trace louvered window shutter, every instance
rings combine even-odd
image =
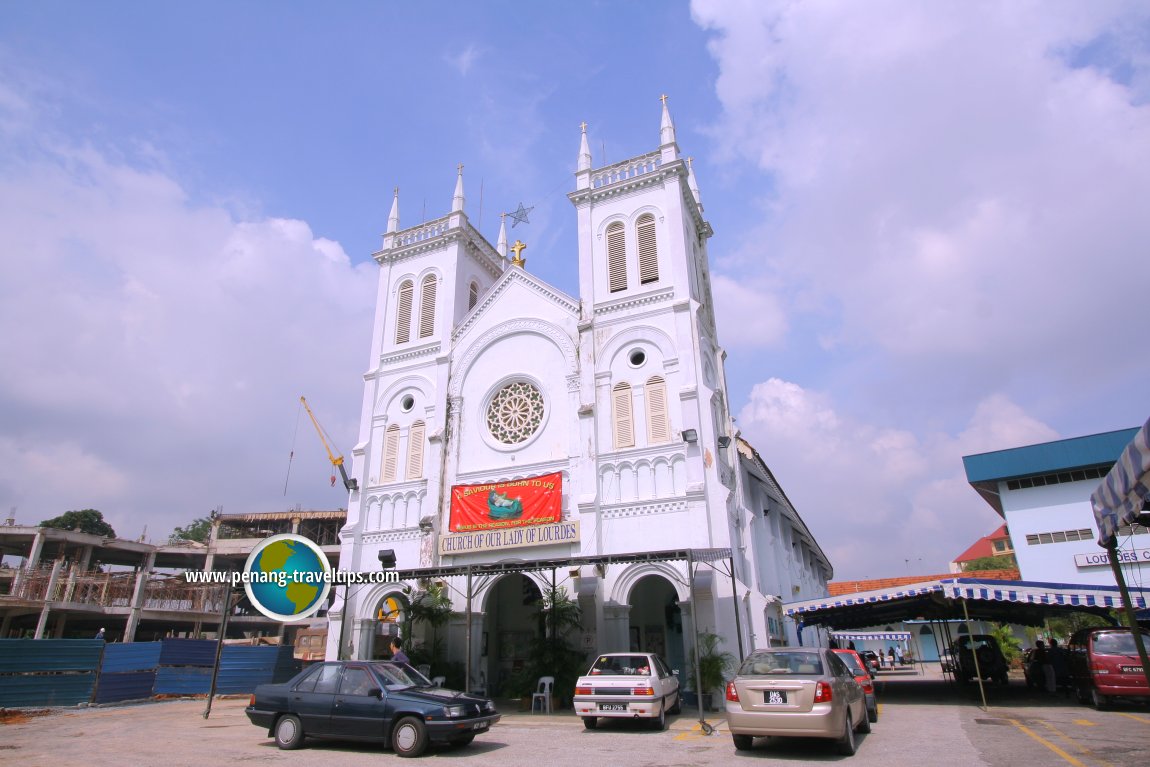
[[[468,310],[474,308],[477,303],[479,292],[479,287],[477,283],[473,282],[470,284],[469,295],[469,299]]]
[[[615,292],[625,290],[627,286],[626,261],[624,227],[621,222],[615,222],[608,227],[606,232],[607,242],[608,272],[609,292]]]
[[[670,438],[670,429],[667,415],[666,386],[664,379],[658,375],[648,380],[646,387],[646,403],[648,434],[648,444],[655,444],[666,443]]]
[[[421,421],[414,422],[409,431],[408,460],[407,459],[406,479],[411,480],[421,479],[423,475],[424,449],[425,443],[425,424]]]
[[[400,344],[410,342],[410,336],[412,316],[413,286],[412,281],[405,281],[399,285],[396,318],[396,330],[395,343]]]
[[[421,287],[421,294],[420,317],[419,338],[426,338],[434,335],[434,328],[436,293],[436,278],[432,275],[428,275],[423,281]]]
[[[385,433],[381,475],[381,482],[392,482],[396,480],[397,474],[399,443],[399,428],[397,424],[388,427]]]
[[[616,449],[634,446],[634,432],[632,408],[632,395],[630,386],[626,383],[618,383],[613,390],[613,420],[614,441]]]
[[[656,240],[656,229],[654,216],[648,213],[639,217],[636,227],[640,280],[641,285],[659,280]]]

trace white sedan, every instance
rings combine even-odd
[[[627,653],[610,653],[599,655],[586,674],[577,679],[574,698],[574,707],[577,715],[582,716],[586,729],[594,729],[598,718],[648,719],[659,730],[666,729],[666,714],[678,714],[681,710],[678,678],[655,653]]]

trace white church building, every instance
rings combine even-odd
[[[780,602],[825,595],[832,566],[758,454],[739,435],[732,421],[709,275],[707,243],[711,234],[690,163],[681,156],[665,99],[655,151],[595,169],[584,125],[570,199],[578,222],[578,295],[571,295],[531,274],[518,241],[509,247],[504,223],[494,246],[468,221],[461,167],[449,214],[411,228],[400,228],[397,190],[380,251],[377,301],[358,441],[354,449],[347,523],[341,534],[341,568],[365,572],[379,569],[379,552],[394,551],[397,571],[434,570],[452,596],[455,614],[444,632],[450,657],[468,667],[471,685],[499,691],[538,629],[529,606],[556,580],[582,607],[582,633],[574,643],[588,652],[657,650],[673,668],[685,669],[696,630],[715,633],[736,657],[756,647],[799,642],[795,626],[783,623]],[[387,652],[379,615],[403,600],[397,583],[339,587],[329,617],[328,657],[372,658]],[[467,566],[539,561],[571,562],[562,566],[463,579]],[[714,559],[689,577],[687,560],[612,556],[689,550]]]

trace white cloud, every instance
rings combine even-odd
[[[711,280],[717,324],[721,330],[720,341],[727,350],[738,348],[749,349],[777,344],[785,337],[787,328],[786,315],[774,292],[761,283],[744,283],[716,273]]]
[[[354,443],[361,393],[355,377],[365,366],[374,300],[374,263],[354,268],[338,244],[315,237],[303,221],[262,218],[239,220],[223,208],[193,206],[179,180],[160,171],[60,137],[26,130],[0,135],[0,151],[15,159],[0,167],[0,419],[0,506],[17,506],[18,523],[34,523],[73,508],[99,507],[122,535],[137,536],[145,523],[156,538],[221,504],[230,512],[279,510],[296,503],[330,509],[346,503],[346,496],[328,488],[328,461],[307,420],[296,437],[298,396],[305,393],[345,451]],[[287,497],[283,487],[293,440],[297,454]]]
[[[773,378],[757,385],[736,419],[744,436],[759,451],[830,558],[839,579],[945,572],[949,562],[978,538],[993,531],[1002,521],[966,482],[961,456],[1057,439],[1059,435],[1001,395],[993,395],[978,404],[962,431],[955,438],[940,432],[917,435],[909,431],[880,425],[840,413],[827,393],[806,390],[793,382]]]
[[[456,69],[463,76],[467,76],[473,66],[483,54],[483,50],[474,43],[470,43],[463,50],[456,53],[446,55],[446,59],[450,65]]]

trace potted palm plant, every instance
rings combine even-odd
[[[715,710],[712,693],[723,686],[726,674],[732,671],[736,659],[731,653],[720,650],[720,637],[714,633],[703,632],[698,635],[698,665],[703,707],[707,710]],[[689,663],[687,671],[688,687],[693,690],[695,686],[695,649],[689,655]]]

